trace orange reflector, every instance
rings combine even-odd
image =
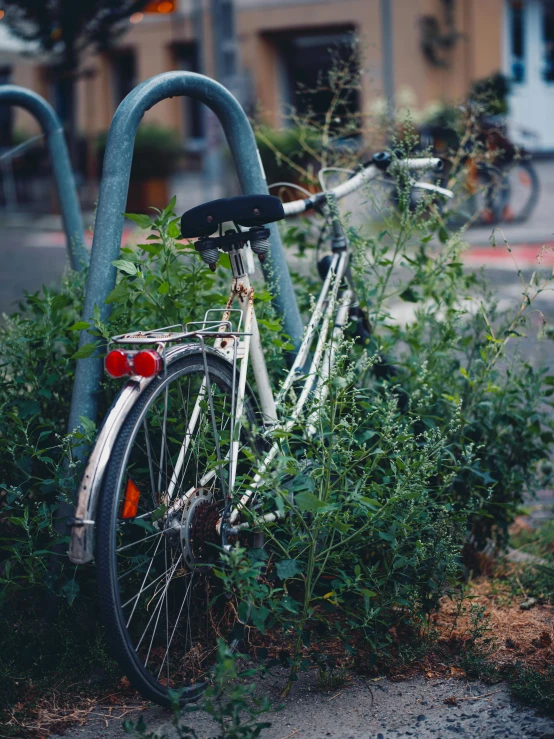
[[[140,491],[134,482],[129,478],[127,483],[123,505],[122,518],[127,519],[136,517],[138,510],[138,504],[140,495]]]

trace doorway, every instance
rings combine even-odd
[[[554,0],[506,0],[506,21],[504,65],[506,74],[511,84],[509,122],[511,138],[518,144],[532,151],[554,151]]]

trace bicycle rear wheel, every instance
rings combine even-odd
[[[176,360],[148,386],[130,411],[115,441],[103,482],[98,508],[96,557],[101,610],[114,655],[130,681],[147,698],[165,706],[169,703],[168,688],[183,689],[183,701],[195,699],[205,686],[215,653],[218,637],[228,638],[236,619],[231,602],[223,597],[212,567],[218,561],[221,538],[216,528],[225,503],[233,394],[233,370],[229,362],[214,354],[194,351]],[[245,399],[243,435],[253,435],[258,416],[250,392]],[[239,470],[244,473],[245,455]]]

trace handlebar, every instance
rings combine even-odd
[[[411,171],[417,171],[431,169],[437,172],[441,171],[444,163],[438,158],[425,158],[393,160],[388,153],[381,152],[374,155],[371,162],[359,172],[349,179],[329,191],[316,193],[308,198],[288,202],[283,204],[285,216],[297,215],[311,209],[326,201],[327,195],[331,195],[338,199],[342,198],[358,189],[365,183],[369,182],[379,176],[381,172],[389,170],[393,171],[405,168]]]

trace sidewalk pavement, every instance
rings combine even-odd
[[[469,246],[463,258],[469,266],[488,266],[498,269],[511,269],[515,260],[520,268],[531,268],[537,265],[537,257],[540,253],[541,264],[554,264],[554,159],[545,159],[533,161],[539,177],[540,187],[539,202],[530,219],[522,224],[501,224],[496,227],[486,226],[472,227],[464,233],[463,239]],[[65,247],[65,238],[60,214],[0,213],[0,230],[5,231],[25,232],[20,246],[45,247]],[[198,189],[191,191],[190,183],[186,177],[182,183],[173,183],[174,189],[178,185],[178,202],[190,204],[191,197],[196,201],[200,196]],[[87,210],[83,215],[86,231],[86,241],[89,248],[92,243],[92,228],[95,213]],[[122,240],[126,242],[134,229],[126,223]],[[496,246],[492,246],[491,240],[494,231]],[[506,244],[510,247],[511,253],[506,249]]]

